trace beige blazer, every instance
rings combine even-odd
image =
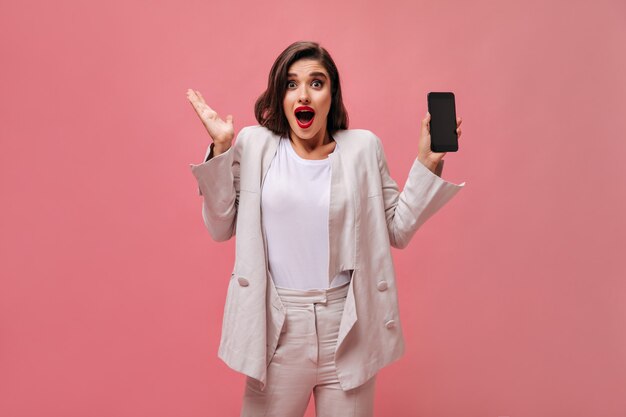
[[[380,139],[368,129],[338,130],[333,136],[339,146],[329,156],[331,163],[331,182],[329,220],[329,258],[328,283],[341,270],[353,270],[339,331],[335,356],[338,379],[343,390],[355,388],[374,376],[380,369],[401,357],[404,351],[404,342],[398,306],[396,279],[390,247],[405,248],[418,228],[453,197],[466,183],[452,184],[435,175],[415,158],[402,193],[390,175]],[[269,273],[265,237],[263,232],[260,200],[262,185],[281,137],[261,125],[243,127],[229,150],[214,157],[212,143],[202,164],[189,164],[199,186],[199,195],[203,196],[202,213],[204,223],[214,241],[226,241],[236,234],[236,258],[227,291],[218,356],[231,368],[260,381],[263,390],[266,385],[266,369],[273,356],[285,318],[286,312]]]

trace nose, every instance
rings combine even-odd
[[[306,87],[304,87],[300,92],[298,101],[301,103],[305,103],[305,104],[310,102],[310,98],[309,97],[308,92],[306,89]]]

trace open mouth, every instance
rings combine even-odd
[[[296,109],[295,114],[298,124],[301,128],[305,128],[309,127],[312,123],[315,115],[314,111],[309,108],[307,109]]]

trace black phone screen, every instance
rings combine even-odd
[[[430,92],[427,97],[428,105],[428,110],[431,116],[430,124],[431,148],[432,152],[454,152],[458,150],[458,141],[456,121],[455,98],[453,92]]]

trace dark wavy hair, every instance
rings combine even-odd
[[[336,65],[327,50],[314,41],[299,41],[291,44],[277,57],[269,73],[267,90],[257,98],[254,108],[256,120],[262,125],[278,135],[287,136],[290,130],[289,124],[283,110],[283,100],[286,93],[288,79],[287,74],[291,65],[299,59],[314,59],[324,66],[330,77],[331,91],[331,104],[327,120],[327,131],[332,134],[338,130],[348,128],[348,115],[343,103],[339,75]]]

